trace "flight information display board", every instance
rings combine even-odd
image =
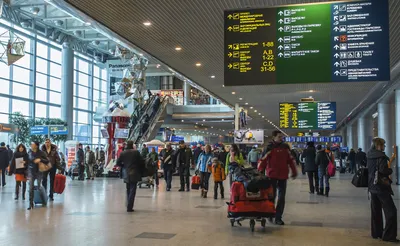
[[[224,82],[225,86],[308,83],[372,81],[390,81],[389,30],[389,13],[388,0],[371,0],[369,1],[354,1],[297,5],[284,7],[225,11]]]
[[[336,102],[304,102],[286,103],[279,103],[280,124],[280,128],[285,129],[311,129],[332,130],[336,129]]]

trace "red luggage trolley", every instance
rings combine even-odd
[[[247,192],[245,188],[243,183],[239,182],[233,182],[231,189],[231,198],[228,204],[228,217],[230,220],[232,227],[234,226],[235,222],[241,226],[241,221],[248,219],[250,220],[250,226],[252,233],[254,230],[256,221],[261,222],[261,226],[265,227],[266,223],[266,219],[275,217],[275,208],[273,192],[272,186],[267,189],[263,189],[256,193]]]

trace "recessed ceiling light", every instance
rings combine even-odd
[[[196,126],[198,123],[199,122],[196,122]]]
[[[310,93],[314,92],[314,90],[309,90]]]
[[[248,105],[247,101],[245,104],[246,105]]]
[[[184,120],[181,120],[181,122],[184,122]]]
[[[87,26],[91,26],[91,23],[89,22],[85,22],[86,27]]]
[[[158,63],[156,67],[159,68],[160,68],[161,65],[159,64]]]
[[[258,114],[261,115],[261,113]]]
[[[183,49],[180,47],[176,47],[175,50],[177,51],[181,51]]]
[[[265,118],[265,116],[262,116],[262,118]]]
[[[224,121],[224,119],[220,120],[223,121]]]
[[[257,113],[257,110],[254,110],[255,113]]]
[[[250,107],[250,109],[253,109],[253,107]]]
[[[207,120],[203,119],[203,122]]]
[[[152,25],[151,22],[144,22],[143,25],[147,26],[151,26]]]
[[[239,100],[243,100],[243,98],[239,98]]]
[[[213,79],[215,78],[215,75],[213,75],[209,76]]]
[[[225,85],[222,85],[222,87],[225,87]]]
[[[235,95],[237,93],[233,91],[232,94],[233,95]]]
[[[204,124],[201,124],[201,126],[204,126]]]
[[[143,56],[143,53],[139,53],[139,56]]]
[[[202,66],[202,64],[200,63],[196,63],[197,68],[198,67]]]
[[[213,128],[213,126],[210,127]]]

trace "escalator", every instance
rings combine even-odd
[[[140,122],[144,122],[145,117],[150,114],[152,113],[152,109],[156,99],[155,95],[147,101],[145,105],[141,105],[139,104],[135,109],[131,116],[130,127],[129,126],[130,130],[129,136],[127,140],[131,140],[135,137],[135,133],[141,130]]]
[[[132,128],[128,140],[132,140],[135,144],[139,144],[151,140],[155,138],[162,124],[163,124],[166,113],[166,109],[168,104],[173,104],[174,100],[170,96],[166,96],[161,99],[160,104],[156,112],[153,112],[153,106],[156,101],[151,99],[149,104],[140,118],[140,119],[133,129]]]

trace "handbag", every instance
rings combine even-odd
[[[327,157],[329,162],[328,163],[327,169],[327,173],[329,177],[334,177],[336,172],[336,166],[333,164],[332,160],[326,152],[326,157]]]
[[[51,163],[50,162],[47,164],[42,163],[44,162],[40,162],[37,164],[40,172],[44,172],[49,171],[52,167]]]
[[[378,170],[380,165],[381,165],[381,161],[378,161],[377,165],[376,166],[374,182],[375,185],[389,186],[390,187],[392,183],[392,180],[388,177],[383,177],[380,175]]]

